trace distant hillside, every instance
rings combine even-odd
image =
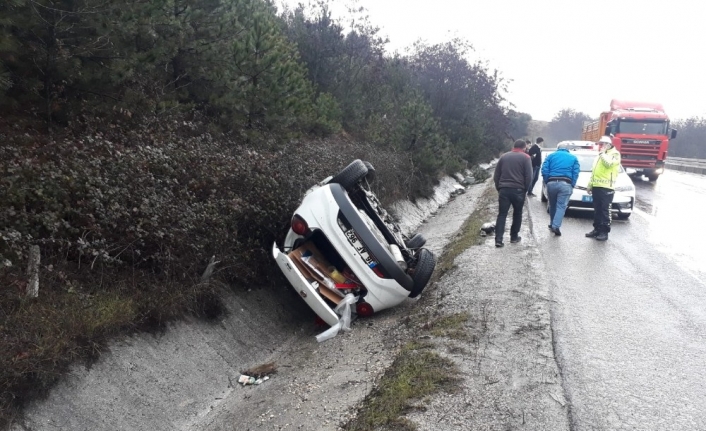
[[[549,137],[547,134],[549,122],[547,121],[535,120],[531,120],[527,130],[527,135],[534,141],[538,137],[543,137],[545,140],[545,146],[552,146],[547,144],[549,143]]]

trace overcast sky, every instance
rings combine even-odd
[[[487,60],[492,68],[497,68],[505,79],[511,80],[507,97],[517,110],[531,114],[534,119],[549,120],[562,108],[572,108],[595,117],[602,111],[607,109],[612,98],[663,103],[671,119],[706,115],[706,4],[696,0],[655,1],[651,0],[466,0],[357,0],[357,4],[368,9],[371,22],[380,27],[390,40],[387,50],[404,52],[417,38],[432,43],[447,41],[454,36],[462,37],[474,45],[478,58]],[[295,6],[300,0],[279,0]],[[343,5],[345,0],[334,0],[335,4]]]

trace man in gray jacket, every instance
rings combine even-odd
[[[522,212],[525,200],[525,196],[532,182],[533,170],[530,156],[525,153],[526,143],[520,139],[515,141],[513,150],[501,156],[496,166],[494,174],[494,183],[499,196],[499,211],[496,222],[495,233],[495,247],[504,247],[503,238],[506,220],[511,205],[513,209],[513,219],[510,231],[510,243],[517,243],[521,241],[519,234],[522,220]]]

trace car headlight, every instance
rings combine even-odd
[[[626,186],[619,186],[615,188],[616,191],[623,192],[627,192],[632,191],[634,190],[634,186],[630,185]]]

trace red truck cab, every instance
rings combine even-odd
[[[598,120],[584,124],[582,132],[582,139],[596,141],[603,135],[610,136],[614,145],[621,154],[622,165],[626,168],[631,168],[647,176],[650,181],[655,181],[664,170],[665,162],[668,152],[669,140],[676,138],[677,131],[670,128],[669,118],[665,112],[663,106],[658,103],[637,102],[612,99],[610,106],[610,111],[602,112]]]

